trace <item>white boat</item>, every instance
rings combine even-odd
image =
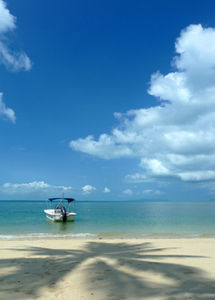
[[[74,221],[75,219],[76,213],[70,211],[70,204],[76,200],[72,198],[64,198],[64,196],[61,198],[50,198],[48,199],[50,207],[52,208],[45,209],[44,212],[45,213],[47,218],[50,220],[57,222],[63,222]],[[53,209],[52,207],[54,201],[58,201],[58,203]],[[67,202],[67,204],[65,207],[64,202]]]

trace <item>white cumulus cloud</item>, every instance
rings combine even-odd
[[[16,18],[11,14],[6,5],[6,1],[0,0],[0,63],[4,65],[8,69],[14,71],[22,71],[22,70],[26,71],[31,70],[32,64],[30,59],[24,51],[17,51],[11,50],[8,46],[8,40],[5,35],[16,28]],[[0,93],[0,116],[6,117],[14,123],[15,123],[15,113],[11,108],[7,108],[5,104],[2,99],[2,93]]]
[[[5,1],[1,0],[0,1],[0,62],[4,64],[7,68],[12,70],[15,71],[23,70],[27,71],[31,69],[32,65],[32,64],[28,56],[22,51],[14,51],[10,50],[6,43],[7,39],[5,38],[5,34],[10,31],[14,30],[16,28],[16,24],[15,23],[16,19],[10,12],[6,6],[6,5]]]
[[[86,185],[82,187],[82,190],[84,194],[89,194],[97,189],[93,186],[89,185]]]
[[[152,74],[148,93],[159,100],[160,104],[156,106],[129,111],[123,114],[117,112],[116,116],[120,121],[120,126],[113,129],[110,134],[101,134],[97,141],[91,135],[85,138],[80,138],[70,142],[70,147],[75,150],[106,159],[125,157],[136,157],[140,159],[140,166],[144,171],[128,176],[131,180],[139,182],[148,178],[161,177],[172,177],[185,181],[206,181],[215,179],[215,56],[215,28],[204,28],[200,25],[190,25],[182,31],[175,44],[176,55],[173,60],[174,71],[164,75],[159,72]]]
[[[13,30],[15,27],[15,17],[12,15],[10,13],[6,6],[6,3],[2,0],[0,0],[0,34],[1,34],[10,30]]]
[[[126,189],[122,192],[126,195],[132,195],[133,193],[134,192],[130,189]]]
[[[159,190],[157,190],[147,189],[142,192],[145,194],[156,195],[160,195],[163,193]]]
[[[4,94],[0,93],[0,117],[5,117],[7,118],[14,123],[15,123],[16,119],[14,111],[10,108],[6,107],[6,106],[2,99],[3,95]]]
[[[5,65],[7,69],[10,69],[14,71],[27,71],[31,69],[32,65],[30,58],[26,55],[26,53],[22,51],[18,52],[11,51],[4,43],[0,42],[0,61]]]
[[[110,193],[110,189],[106,187],[105,187],[103,191],[105,193]]]

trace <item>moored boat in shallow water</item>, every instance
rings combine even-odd
[[[51,206],[51,208],[45,209],[44,212],[45,213],[47,218],[55,222],[63,222],[74,221],[75,219],[76,213],[71,211],[70,208],[71,203],[74,203],[75,199],[73,198],[64,198],[64,194],[62,198],[49,198],[48,201]],[[52,206],[54,201],[58,201],[54,208]],[[65,203],[66,201],[66,205]]]

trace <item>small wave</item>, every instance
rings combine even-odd
[[[86,233],[79,233],[62,235],[60,234],[56,234],[38,233],[34,233],[36,234],[32,234],[12,235],[0,235],[0,239],[8,240],[27,239],[51,239],[55,238],[60,239],[81,238],[86,238],[90,237],[93,238],[98,236],[96,234]]]

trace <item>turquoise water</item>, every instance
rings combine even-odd
[[[75,210],[77,214],[75,223],[54,223],[47,220],[43,211],[46,207],[46,203],[39,201],[0,201],[0,237],[27,236],[41,236],[45,235],[58,236],[80,236],[88,234],[147,234],[215,234],[215,202],[152,202],[148,201],[112,202],[97,201],[93,202],[76,201]]]

